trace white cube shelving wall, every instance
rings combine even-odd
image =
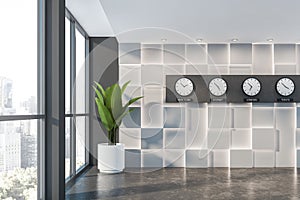
[[[289,167],[300,166],[300,104],[254,103],[235,104],[231,103],[205,103],[201,104],[193,103],[165,103],[166,75],[180,75],[184,74],[195,75],[224,74],[245,75],[300,74],[300,44],[252,44],[248,43],[242,44],[235,43],[227,44],[155,44],[121,43],[119,50],[119,79],[121,84],[132,81],[123,95],[124,102],[135,96],[144,96],[144,98],[130,106],[136,109],[125,118],[120,128],[120,141],[125,144],[126,168],[146,167],[155,168],[166,167],[189,167],[193,168],[214,167]]]

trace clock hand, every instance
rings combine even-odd
[[[180,84],[184,87],[185,87],[187,86],[182,84],[182,83]]]
[[[289,89],[283,82],[282,84],[285,88],[289,90]]]
[[[250,90],[251,90],[253,86],[249,83],[247,84],[250,86]]]
[[[214,84],[218,89],[220,92],[220,87],[215,83]]]

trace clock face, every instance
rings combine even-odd
[[[261,85],[259,81],[255,78],[250,78],[246,79],[243,83],[243,87],[242,85],[244,93],[249,96],[253,96],[257,95],[260,91],[261,89]]]
[[[215,96],[221,96],[225,94],[227,90],[227,84],[224,79],[220,78],[215,78],[211,80],[209,84],[209,89],[211,94]]]
[[[191,80],[187,78],[180,78],[180,79],[176,81],[175,85],[175,89],[178,94],[182,96],[186,96],[190,95],[193,91],[193,84]]]
[[[289,78],[281,78],[277,83],[276,85],[276,89],[279,94],[283,96],[288,96],[292,94],[294,92],[295,88],[294,82]]]

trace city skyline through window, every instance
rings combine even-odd
[[[0,31],[0,116],[28,116],[42,114],[38,112],[38,64],[37,66],[38,50],[37,44],[38,42],[37,32],[38,24],[38,1],[27,1],[16,0],[12,1],[0,1],[0,21],[1,25],[6,31]],[[38,136],[44,132],[39,128],[39,124],[43,119],[27,119],[24,117],[20,120],[12,119],[4,121],[0,121],[0,199],[37,199],[38,177]]]

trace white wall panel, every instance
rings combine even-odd
[[[186,157],[185,155],[186,163],[186,167],[189,168],[205,168],[209,167],[209,162],[211,161],[212,157],[212,153],[206,150],[186,150]]]
[[[235,168],[249,168],[253,167],[253,154],[252,150],[231,150],[230,153],[230,167]]]
[[[164,166],[167,167],[185,167],[185,151],[183,150],[171,150],[167,149],[169,150],[164,150]]]
[[[275,167],[275,152],[273,151],[254,151],[254,167]]]
[[[252,147],[252,139],[251,130],[249,129],[239,129],[237,130],[232,130],[231,135],[231,149],[251,149]]]
[[[230,160],[229,162],[230,156],[230,150],[213,150],[212,155],[213,162],[212,163],[212,167],[230,167]]]
[[[187,148],[196,149],[206,149],[207,147],[207,124],[208,126],[207,119],[207,106],[205,106],[200,108],[196,106],[197,107],[193,108],[192,107],[187,109],[188,114],[187,115],[187,129],[186,146]]]
[[[295,125],[296,109],[294,108],[276,108],[275,112],[276,118],[276,127],[279,131],[279,152],[276,152],[276,167],[291,167],[295,166],[295,141],[296,123]]]
[[[142,100],[134,104],[133,107],[140,107],[129,116],[132,120],[125,119],[120,129],[120,141],[125,143],[126,151],[126,167],[161,167],[165,166],[174,167],[263,167],[292,167],[300,163],[300,156],[296,148],[300,148],[299,130],[295,128],[300,126],[300,121],[296,114],[295,104],[266,103],[224,104],[203,104],[185,103],[175,104],[165,103],[165,75],[175,75],[189,74],[195,75],[208,74],[291,74],[300,73],[300,45],[288,44],[192,44],[148,44],[126,43],[120,45],[119,74],[121,83],[132,80],[123,97],[123,101],[127,101],[134,96],[145,96]]]

